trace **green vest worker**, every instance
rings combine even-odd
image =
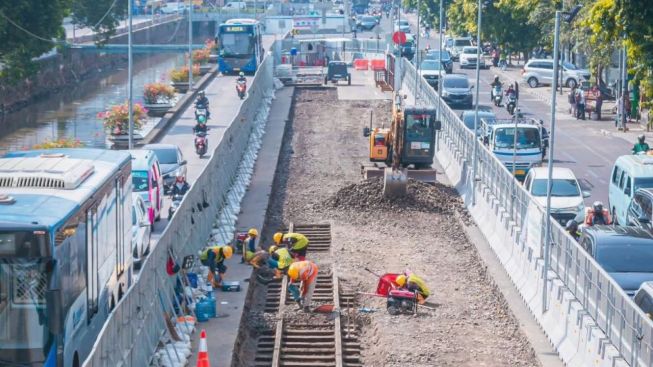
[[[268,260],[268,266],[273,269],[275,269],[275,277],[278,278],[287,271],[288,267],[293,263],[293,259],[289,252],[287,248],[283,247],[278,247],[274,245],[269,248],[270,257]]]
[[[309,240],[303,235],[299,233],[288,233],[284,235],[280,232],[276,232],[273,238],[274,242],[278,245],[285,244],[289,247],[290,253],[294,258],[300,261],[304,261],[309,243]]]
[[[226,272],[227,268],[223,261],[230,258],[233,254],[233,250],[231,246],[226,245],[224,246],[214,246],[205,248],[199,252],[199,257],[202,264],[209,267],[210,271],[208,281],[213,283],[215,287],[219,287],[221,285],[223,276]],[[216,282],[215,275],[216,269],[218,273],[217,281]]]
[[[400,287],[404,287],[409,290],[417,293],[417,299],[420,304],[424,304],[426,299],[430,296],[430,291],[426,285],[423,279],[413,274],[408,275],[410,276],[402,275],[398,276],[395,281]]]

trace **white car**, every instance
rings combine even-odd
[[[410,25],[408,21],[404,19],[399,20],[395,21],[394,28],[395,31],[400,31],[406,33],[411,33]]]
[[[467,47],[463,47],[461,52],[459,56],[460,67],[461,69],[468,68],[476,68],[477,60],[477,47],[473,46],[469,46]],[[480,68],[486,68],[485,60],[481,51],[481,56],[479,60],[480,64]]]
[[[165,14],[185,13],[186,9],[186,5],[184,4],[173,3],[169,3],[159,9],[160,13]]]
[[[150,248],[151,228],[148,216],[147,206],[141,196],[137,193],[132,193],[132,251],[135,265],[139,267],[149,252]]]
[[[585,212],[584,198],[589,196],[589,192],[582,192],[578,181],[573,173],[570,169],[561,167],[554,167],[552,171],[551,212],[552,217],[563,226],[570,220],[575,220],[580,223],[583,221]],[[524,188],[532,195],[535,200],[542,208],[546,208],[547,180],[547,167],[536,167],[530,169],[524,181]]]

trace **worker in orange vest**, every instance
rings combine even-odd
[[[586,226],[601,225],[608,225],[612,224],[612,220],[610,214],[608,210],[604,208],[602,202],[596,201],[589,210],[587,210],[584,223]]]
[[[318,272],[318,266],[311,261],[299,261],[291,264],[288,270],[288,276],[291,282],[290,283],[289,288],[293,297],[303,308],[305,312],[309,312],[311,300],[315,289]],[[293,291],[292,288],[296,289],[296,283],[300,282],[300,287],[299,292]]]

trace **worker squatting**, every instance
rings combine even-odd
[[[266,284],[275,279],[287,276],[289,280],[288,288],[295,302],[306,312],[310,312],[311,301],[315,288],[319,268],[316,263],[306,258],[307,251],[310,243],[308,238],[300,233],[275,233],[273,237],[274,244],[266,248],[261,244],[257,248],[258,231],[253,228],[248,231],[247,237],[241,243],[243,257],[242,261],[247,263],[254,267],[257,272],[257,281]],[[220,287],[228,268],[223,262],[233,256],[234,248],[230,245],[208,246],[199,252],[199,257],[202,264],[209,267],[210,271],[207,279],[215,287]],[[430,292],[423,279],[412,273],[407,271],[397,277],[392,286],[414,292],[419,303],[423,304],[429,296]]]

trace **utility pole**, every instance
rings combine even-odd
[[[623,49],[621,51],[623,55],[622,58],[621,72],[622,70],[621,80],[622,78],[621,91],[621,114],[620,118],[624,133],[627,131],[627,126],[626,126],[628,114],[626,110],[626,99],[629,98],[628,93],[628,82],[627,59],[627,47],[624,41]]]
[[[477,163],[477,151],[478,141],[476,138],[479,123],[478,119],[479,105],[479,91],[480,89],[479,84],[480,78],[481,36],[482,14],[482,7],[481,0],[478,0],[478,10],[477,33],[477,49],[476,72],[476,82],[475,86],[476,90],[475,100],[476,98],[475,110],[474,125],[473,134],[474,132],[473,148],[471,181],[471,201],[472,205],[475,205],[476,193],[475,194]]]
[[[133,111],[133,51],[132,28],[132,14],[133,10],[132,3],[133,0],[128,0],[128,70],[128,148],[133,150],[133,130],[134,126]]]
[[[189,38],[188,45],[189,58],[188,85],[188,90],[189,94],[192,90],[193,84],[193,78],[192,71],[193,67],[192,46],[193,33],[192,26],[192,13],[193,5],[192,0],[189,0],[188,19],[188,28]]]
[[[415,93],[415,102],[416,106],[419,93],[418,89],[420,85],[419,81],[420,73],[419,75],[420,65],[420,42],[419,44],[420,38],[420,12],[421,0],[418,0],[417,7],[417,19],[416,42],[416,51],[414,56],[415,60],[415,89],[414,87]]]
[[[442,79],[442,63],[443,41],[443,4],[444,0],[440,0],[439,19],[439,64],[440,66],[438,72],[438,107],[437,105],[438,120],[442,121],[441,107]]]

